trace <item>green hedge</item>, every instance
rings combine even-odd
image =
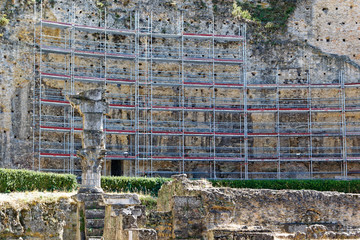
[[[211,180],[213,186],[220,187],[243,188],[262,189],[271,189],[280,190],[285,189],[300,190],[304,190],[331,191],[335,191],[349,193],[360,193],[360,180],[348,180],[350,181],[342,180],[297,180],[292,180]]]
[[[105,192],[135,192],[145,194],[149,194],[153,196],[157,196],[157,194],[163,183],[172,180],[169,178],[156,178],[134,177],[107,177],[103,176],[101,179],[101,186]]]
[[[78,185],[76,179],[76,175],[66,174],[59,174],[38,172],[26,170],[0,169],[0,192],[5,193],[16,191],[31,191],[35,190],[42,191],[55,191],[53,190],[62,191],[72,191],[76,189]]]
[[[35,190],[42,191],[74,191],[78,186],[75,175],[67,174],[62,174],[46,173],[24,170],[0,169],[0,192],[25,191],[31,191]],[[336,191],[348,193],[360,193],[360,180],[297,180],[292,180],[210,180],[215,187],[247,188],[258,189],[273,189],[277,190],[286,189],[302,190],[302,189],[322,191]],[[101,180],[101,185],[105,192],[135,192],[157,196],[159,190],[165,182],[171,181],[171,178],[156,178],[134,177],[111,177],[103,176]]]

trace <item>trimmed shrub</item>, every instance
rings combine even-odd
[[[63,174],[47,173],[24,170],[0,169],[0,192],[4,193],[16,191],[31,191],[35,190],[42,191],[74,191],[78,186],[75,175],[67,174]],[[298,180],[295,179],[291,180],[220,180],[208,180],[216,187],[246,188],[259,189],[268,189],[281,190],[285,189],[302,190],[335,191],[349,193],[360,193],[360,180]],[[146,194],[157,196],[160,188],[166,182],[171,181],[171,178],[157,178],[135,177],[115,177],[103,176],[101,179],[101,186],[105,192],[130,192]]]
[[[145,194],[149,194],[153,196],[157,196],[158,192],[162,185],[164,183],[171,180],[170,178],[157,178],[135,177],[111,177],[103,176],[101,179],[101,186],[105,192],[133,192]]]
[[[66,174],[62,174],[48,173],[38,172],[27,170],[1,169],[0,170],[0,192],[4,193],[16,191],[32,191],[36,190],[41,191],[72,191],[76,189],[78,185],[76,179],[76,175]]]

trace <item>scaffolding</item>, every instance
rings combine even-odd
[[[34,153],[37,157],[32,166],[37,170],[75,173],[80,170],[76,151],[81,148],[80,135],[82,128],[82,119],[71,107],[65,96],[93,87],[105,88],[111,111],[105,122],[108,152],[105,159],[104,174],[114,174],[115,163],[121,163],[121,174],[133,176],[168,176],[178,173],[186,173],[195,178],[218,178],[241,179],[266,178],[326,178],[335,176],[348,177],[348,162],[360,161],[360,148],[347,146],[347,138],[358,136],[360,122],[347,124],[346,113],[360,111],[359,99],[346,98],[346,89],[360,87],[360,83],[346,83],[342,71],[339,72],[339,81],[335,83],[312,83],[309,70],[304,81],[297,83],[289,83],[280,78],[282,69],[272,69],[268,80],[248,78],[246,66],[246,25],[240,25],[236,31],[237,35],[218,34],[215,29],[215,19],[212,20],[207,33],[186,33],[184,25],[184,13],[180,11],[174,33],[157,32],[153,24],[153,14],[130,13],[128,28],[120,29],[107,26],[107,11],[103,11],[103,26],[76,24],[74,5],[69,12],[68,22],[57,22],[43,19],[42,3],[40,6],[40,17],[36,26],[34,46],[34,98],[33,125]],[[341,165],[338,171],[324,171],[313,166],[320,162],[327,162]],[[284,171],[283,165],[301,162],[307,166],[306,171]],[[339,120],[332,122],[314,119],[320,113],[332,113],[339,115]],[[339,147],[319,146],[318,139],[334,138],[339,141]],[[336,95],[316,97],[313,91],[336,91]],[[262,171],[261,165],[273,164],[273,170]],[[290,90],[299,94],[285,94]],[[89,39],[89,33],[95,40]],[[47,34],[55,31],[56,35]],[[262,96],[265,90],[268,95]],[[270,116],[268,121],[264,116]]]

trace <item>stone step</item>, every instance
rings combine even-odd
[[[104,228],[104,219],[86,219],[86,228]]]
[[[83,202],[88,201],[103,201],[104,197],[103,199],[103,194],[89,194],[81,193],[77,195],[77,198],[78,200]]]
[[[99,202],[95,201],[86,201],[84,202],[85,208],[86,209],[103,209],[104,211],[105,207],[105,206],[100,205]]]
[[[87,235],[87,236],[98,237],[102,237],[103,235],[103,228],[88,228],[86,229]]]
[[[85,214],[86,219],[104,219],[105,217],[105,210],[103,209],[86,209]]]
[[[88,239],[86,240],[103,240],[103,238],[101,237],[95,236],[91,236],[86,238]]]

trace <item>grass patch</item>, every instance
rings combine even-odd
[[[139,194],[139,198],[141,202],[141,204],[145,206],[147,211],[147,212],[154,211],[156,210],[157,206],[157,198],[150,195],[145,195]]]

